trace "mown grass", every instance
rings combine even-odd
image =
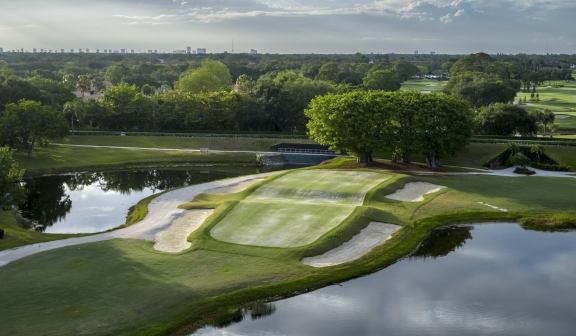
[[[208,148],[212,150],[251,151],[269,151],[271,146],[284,142],[297,143],[309,143],[314,144],[315,142],[310,140],[296,139],[261,139],[239,138],[231,138],[177,137],[162,137],[128,136],[124,137],[116,136],[70,136],[70,137],[52,141],[55,143],[84,145],[107,146],[135,147],[148,148],[183,149],[193,149]]]
[[[190,238],[193,248],[178,254],[156,252],[148,241],[124,240],[97,243],[55,250],[32,256],[0,268],[0,312],[0,324],[4,334],[72,335],[79,334],[107,335],[166,335],[176,332],[186,333],[240,304],[264,298],[289,296],[370,273],[387,266],[413,251],[432,229],[448,224],[482,221],[523,221],[527,218],[574,218],[573,196],[576,180],[564,178],[527,177],[511,178],[472,175],[452,176],[412,176],[394,174],[368,193],[363,205],[358,207],[341,223],[312,244],[296,248],[273,248],[238,245],[218,241],[210,235],[211,230],[236,207],[238,203],[259,187],[282,177],[288,172],[259,183],[240,193],[229,195],[199,195],[188,207],[215,205],[216,211]],[[320,254],[342,244],[374,220],[404,225],[389,241],[356,261],[329,268],[317,269],[300,264],[301,257]],[[449,187],[437,193],[426,195],[423,203],[409,203],[390,200],[384,197],[409,182],[423,181]],[[506,208],[509,212],[502,212],[480,205],[479,201]],[[337,160],[328,165],[333,169],[346,160]]]
[[[1,251],[27,245],[51,241],[73,237],[86,236],[81,234],[72,235],[70,234],[48,234],[24,229],[19,223],[17,218],[11,209],[10,211],[0,211],[0,229],[5,230],[4,238],[0,240],[0,251]]]
[[[428,91],[440,93],[444,88],[448,82],[447,81],[429,80],[421,80],[419,79],[417,80],[412,79],[402,83],[401,90],[412,91],[416,90],[417,91]]]
[[[356,205],[362,204],[366,192],[389,177],[388,175],[370,172],[302,170],[291,173],[268,183],[253,192],[236,206],[211,232],[212,236],[222,241],[246,245],[278,247],[292,247],[308,245],[338,225],[353,212]]]
[[[173,151],[162,151],[127,149],[90,148],[70,147],[50,145],[46,147],[36,147],[33,158],[28,160],[25,150],[18,148],[14,155],[20,167],[31,173],[35,171],[53,171],[92,168],[111,167],[122,167],[134,165],[159,165],[182,164],[218,164],[257,165],[255,155],[247,153],[208,153]]]
[[[566,114],[571,116],[565,119],[556,119],[556,124],[558,124],[560,128],[565,128],[576,129],[576,82],[563,82],[557,82],[565,87],[550,87],[549,83],[536,89],[540,98],[540,102],[527,102],[531,105],[525,105],[522,107],[529,111],[547,108],[557,114]],[[525,96],[529,101],[530,99],[531,93],[518,92],[517,98],[521,98],[523,100]]]

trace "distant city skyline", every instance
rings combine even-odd
[[[0,14],[0,45],[4,50],[61,49],[121,49],[147,51],[151,48],[167,53],[190,46],[206,48],[208,52],[219,53],[226,51],[249,52],[252,48],[262,53],[300,53],[347,54],[361,52],[413,54],[415,49],[425,54],[434,51],[439,54],[466,54],[479,51],[511,54],[526,53],[546,54],[547,46],[552,53],[576,54],[576,36],[570,30],[576,11],[576,1],[560,0],[526,0],[519,2],[508,0],[432,0],[425,1],[403,0],[342,0],[338,1],[310,0],[305,3],[289,0],[104,0],[96,2],[60,0],[21,0],[4,2]]]

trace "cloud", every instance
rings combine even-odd
[[[317,53],[364,52],[411,52],[415,50],[434,50],[438,53],[492,52],[529,53],[546,51],[545,46],[548,41],[555,52],[575,53],[576,38],[564,32],[572,23],[576,1],[556,0],[525,0],[521,4],[510,0],[344,0],[338,1],[316,0],[150,0],[102,0],[98,2],[76,2],[69,0],[20,0],[4,2],[0,16],[0,31],[12,29],[11,33],[3,35],[2,47],[49,48],[61,47],[77,49],[79,44],[90,49],[133,46],[133,48],[175,50],[184,43],[208,48],[214,52],[229,49],[230,39],[234,38],[237,50],[254,48],[266,52],[313,52]],[[36,29],[25,29],[32,23]],[[533,33],[543,33],[536,38]]]

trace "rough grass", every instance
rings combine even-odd
[[[23,229],[19,224],[17,218],[12,211],[0,211],[0,229],[5,229],[5,234],[3,239],[0,239],[0,251],[14,248],[26,245],[45,242],[73,237],[86,236],[81,234],[72,235],[68,234],[49,234]]]
[[[208,148],[214,150],[228,150],[232,151],[236,150],[243,151],[269,151],[271,146],[284,142],[297,143],[306,143],[315,144],[315,142],[310,140],[294,139],[260,139],[238,138],[208,138],[200,137],[196,138],[192,137],[162,137],[128,136],[124,137],[116,136],[73,136],[53,141],[54,143],[86,145],[109,146],[134,147],[149,148],[184,149],[193,149]]]

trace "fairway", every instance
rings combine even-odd
[[[211,234],[214,238],[226,242],[247,245],[274,247],[297,247],[310,244],[335,227],[351,214],[355,207],[362,204],[367,192],[388,178],[386,174],[348,171],[311,171],[295,172],[271,182],[257,190],[251,195],[241,202],[212,229]]]

